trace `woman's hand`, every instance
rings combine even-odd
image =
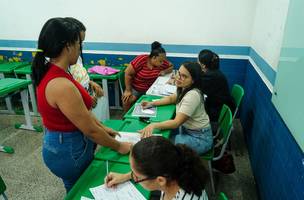
[[[113,172],[111,172],[105,177],[104,181],[105,185],[110,188],[113,187],[117,186],[116,185],[124,182],[130,180],[130,173],[126,174],[122,174]]]
[[[128,142],[120,142],[119,146],[117,150],[120,154],[125,154],[129,153],[132,146],[132,144]]]
[[[92,102],[92,108],[95,108],[97,106],[98,98],[94,95],[95,96],[91,96],[93,101]]]
[[[131,97],[132,97],[132,92],[129,90],[125,90],[122,97],[122,101],[124,102],[128,102]]]
[[[110,128],[105,126],[104,128],[109,135],[114,138],[118,135],[119,136],[121,135],[116,131]]]
[[[153,107],[153,102],[142,101],[141,104],[141,105],[143,109],[147,109]]]
[[[90,85],[92,89],[95,94],[96,97],[100,97],[104,95],[103,91],[100,85],[94,82],[95,81],[90,81]]]
[[[145,128],[139,131],[141,133],[141,137],[144,138],[152,136],[154,128],[155,128],[155,124],[149,124],[149,125],[145,127]]]

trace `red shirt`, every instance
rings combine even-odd
[[[62,77],[66,78],[69,80],[77,87],[87,108],[87,109],[91,109],[92,105],[92,98],[87,92],[78,82],[73,79],[71,75],[66,72],[62,69],[53,64],[49,63],[50,67],[49,69],[39,84],[37,88],[37,103],[38,109],[42,117],[43,123],[46,128],[53,131],[61,131],[65,132],[78,130],[78,128],[62,113],[59,109],[55,108],[48,104],[45,94],[45,89],[47,85],[51,80],[55,78]]]
[[[157,78],[162,70],[169,68],[170,66],[169,62],[165,60],[160,67],[155,67],[154,65],[152,69],[148,68],[147,64],[148,62],[149,56],[147,55],[139,55],[133,60],[132,60],[130,64],[132,65],[135,72],[135,75],[132,82],[132,87],[137,91],[142,92],[146,92],[153,83]]]

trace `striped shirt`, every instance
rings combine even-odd
[[[205,190],[203,190],[201,195],[199,196],[197,196],[193,193],[186,193],[183,189],[179,189],[179,190],[176,194],[174,198],[171,200],[208,200],[208,198],[207,194]],[[160,200],[164,200],[165,195],[164,194],[163,192],[162,192]]]
[[[135,76],[133,77],[132,86],[136,91],[141,92],[146,92],[153,83],[157,78],[162,70],[164,70],[170,67],[170,66],[169,62],[165,60],[162,64],[161,66],[157,67],[153,66],[152,70],[147,66],[149,57],[148,55],[139,55],[133,60],[132,60],[130,64],[131,64],[135,72]]]

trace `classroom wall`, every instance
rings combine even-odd
[[[152,1],[146,0],[131,0],[127,1],[115,0],[110,1],[102,0],[91,0],[86,2],[78,0],[55,0],[49,1],[29,0],[25,1],[13,0],[1,0],[0,25],[1,29],[0,34],[0,39],[9,40],[36,40],[44,22],[49,18],[57,16],[72,16],[77,18],[83,22],[87,27],[87,42],[126,43],[142,43],[149,44],[155,40],[158,40],[167,44],[220,45],[248,45],[250,41],[251,30],[255,7],[255,0],[207,0],[203,1],[199,0],[165,0],[167,1],[157,0]]]

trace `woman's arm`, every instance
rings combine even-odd
[[[82,132],[91,139],[98,144],[109,147],[121,153],[129,153],[130,144],[125,143],[121,143],[114,139],[107,133],[105,129],[98,125],[95,120],[91,115],[90,111],[86,107],[80,93],[73,83],[68,80],[64,78],[56,78],[49,82],[46,88],[45,92],[48,103],[53,107],[57,108]]]
[[[186,115],[182,113],[178,112],[175,117],[174,119],[161,122],[157,123],[154,123],[150,124],[143,129],[139,131],[142,135],[143,138],[148,137],[152,135],[154,129],[166,130],[167,129],[174,129],[179,127],[180,126],[189,119],[189,116]]]
[[[125,71],[125,89],[124,93],[122,97],[122,101],[125,102],[127,102],[132,95],[132,80],[135,75],[136,72],[135,71],[132,65],[130,64]]]

